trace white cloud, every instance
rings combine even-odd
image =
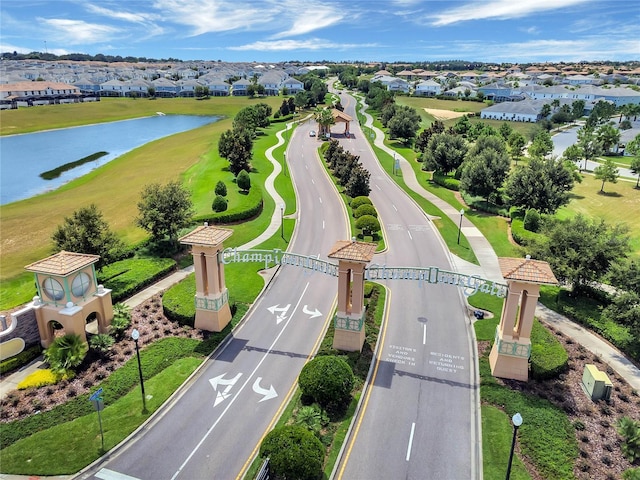
[[[227,48],[231,50],[244,51],[252,50],[259,51],[278,51],[301,50],[324,50],[326,49],[341,50],[356,48],[366,48],[379,47],[376,43],[362,44],[350,44],[336,43],[322,39],[314,38],[315,39],[298,40],[259,41],[249,44],[232,47]]]
[[[146,13],[134,13],[123,11],[117,11],[91,4],[88,4],[84,6],[89,12],[106,17],[124,21],[133,23],[146,24],[160,18],[158,15]]]
[[[535,26],[530,26],[532,27],[525,28],[521,28],[520,30],[528,34],[530,34],[535,35],[540,33],[540,29],[539,28]]]
[[[297,13],[293,20],[293,26],[287,31],[274,35],[273,38],[279,38],[306,34],[319,29],[325,28],[342,21],[345,15],[339,11],[330,7],[321,5],[312,5],[310,9],[302,9],[287,10]],[[309,11],[313,11],[313,14],[309,14]],[[298,6],[300,4],[296,2]]]
[[[565,7],[587,2],[591,0],[493,0],[488,2],[477,2],[469,3],[449,9],[428,17],[433,19],[431,23],[435,26],[443,26],[471,20],[498,19],[503,20],[507,19],[524,17],[534,13],[560,9]]]
[[[57,39],[59,43],[67,43],[71,45],[88,44],[98,43],[110,40],[121,34],[121,30],[116,27],[85,22],[80,20],[58,19],[50,19],[38,18],[37,20],[42,24],[52,29],[52,35]]]

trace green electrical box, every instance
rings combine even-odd
[[[584,391],[593,401],[602,400],[609,400],[611,396],[612,384],[606,373],[601,371],[593,364],[587,364],[585,367],[582,378],[581,386]]]

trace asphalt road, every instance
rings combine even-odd
[[[346,445],[342,461],[336,471],[336,478],[353,479],[468,479],[477,477],[479,457],[478,410],[474,350],[471,340],[471,325],[459,290],[455,287],[395,280],[386,282],[390,293],[390,306],[381,337],[371,385],[364,397],[361,411]],[[404,194],[380,167],[356,122],[351,123],[352,138],[340,140],[346,150],[360,156],[361,162],[371,173],[371,197],[386,232],[387,252],[374,258],[374,262],[391,266],[435,266],[447,270],[453,270],[448,252],[434,226],[412,200]],[[353,99],[343,93],[342,100],[346,113],[356,119]]]
[[[311,274],[299,268],[287,265],[281,267],[266,291],[256,302],[241,327],[236,330],[228,343],[199,372],[162,411],[160,415],[143,429],[122,449],[78,477],[108,480],[230,479],[242,477],[258,450],[261,439],[272,427],[294,389],[299,371],[318,346],[334,308],[337,288],[337,278],[317,273]],[[306,212],[298,218],[298,230],[290,245],[294,253],[325,257],[335,242],[349,238],[344,208],[316,155],[317,140],[308,136],[310,125],[306,123],[292,138],[287,155],[289,167],[286,173],[293,176],[298,193],[298,212]]]

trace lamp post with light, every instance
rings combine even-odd
[[[457,244],[460,244],[460,240],[461,228],[462,221],[464,214],[464,209],[460,209],[459,213],[460,215],[459,228],[457,240]]]
[[[509,480],[511,471],[513,457],[517,435],[517,430],[523,424],[523,419],[520,413],[515,413],[512,418],[513,428],[513,435],[510,453],[506,475],[506,480]]]
[[[285,239],[284,234],[284,224],[283,220],[284,208],[284,203],[282,203],[280,204],[281,216],[281,236],[283,240]]]
[[[144,387],[143,376],[140,357],[138,340],[140,336],[138,329],[133,329],[131,336],[135,343],[138,367],[141,386],[142,397],[143,405],[143,409],[142,413],[147,413],[145,391]]]

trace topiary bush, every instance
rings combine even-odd
[[[354,376],[351,368],[347,362],[341,358],[336,356],[319,356],[307,363],[303,368],[298,379],[298,383],[303,395],[311,398],[323,407],[328,407],[344,405],[349,400],[354,383]]]
[[[529,231],[534,232],[538,232],[540,228],[541,221],[541,217],[539,212],[535,208],[531,208],[527,210],[524,219],[524,228]]]
[[[378,215],[374,205],[364,204],[359,207],[353,212],[353,216],[356,218],[360,218],[364,215],[369,215],[373,216],[377,218]]]
[[[225,183],[220,180],[216,184],[214,192],[216,196],[219,196],[226,197],[227,193],[227,188],[225,184]]]
[[[54,373],[64,374],[81,364],[87,354],[88,346],[78,334],[66,334],[66,335],[56,338],[44,352],[44,358]]]
[[[356,197],[351,201],[350,206],[353,211],[357,210],[360,206],[365,205],[372,205],[372,201],[366,196],[359,196],[357,197]]]
[[[260,456],[269,458],[270,469],[275,478],[303,480],[319,480],[322,476],[325,450],[318,438],[303,426],[295,425],[285,425],[274,429],[265,436],[260,448]]]
[[[534,320],[531,336],[532,347],[530,365],[532,378],[539,380],[551,379],[556,377],[561,373],[567,370],[568,366],[568,355],[562,344],[544,327],[536,320]]]
[[[226,211],[228,205],[227,201],[224,197],[220,195],[217,195],[212,203],[212,208],[215,212],[219,212]]]
[[[355,226],[356,228],[362,230],[364,235],[369,235],[374,233],[380,231],[380,224],[377,218],[371,215],[364,215],[357,219]]]
[[[243,191],[249,191],[251,187],[251,182],[249,174],[244,170],[241,170],[238,174],[238,175],[236,179],[238,188],[239,188]]]

